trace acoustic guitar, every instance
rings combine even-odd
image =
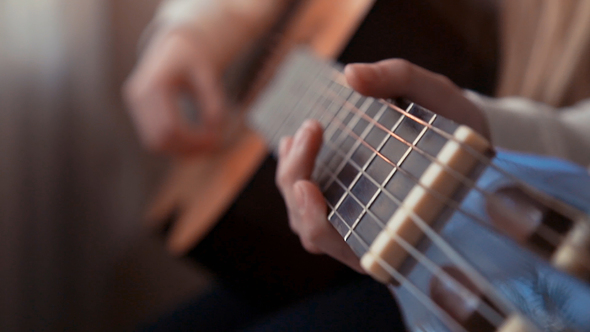
[[[162,221],[181,207],[168,233],[167,244],[172,253],[183,255],[205,236],[264,159],[268,150],[275,150],[281,136],[293,134],[305,119],[316,118],[324,127],[324,143],[317,159],[313,178],[322,190],[329,208],[328,219],[360,258],[362,266],[373,278],[387,285],[399,301],[408,329],[415,331],[590,331],[590,176],[585,169],[558,159],[513,153],[496,149],[484,138],[466,126],[456,124],[409,101],[378,100],[360,95],[346,85],[339,65],[329,61],[343,46],[370,6],[372,1],[350,1],[334,4],[330,1],[308,1],[299,5],[284,33],[285,37],[261,71],[245,102],[244,122],[249,125],[231,148],[209,159],[187,160],[177,165],[148,216],[152,222]],[[333,19],[335,10],[342,14]]]

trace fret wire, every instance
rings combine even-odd
[[[495,164],[489,157],[475,150],[468,145],[459,141],[452,135],[431,124],[427,124],[424,120],[417,117],[387,100],[381,98],[380,101],[399,113],[407,116],[417,123],[428,126],[436,133],[458,144],[479,162],[484,165],[493,169],[522,187],[544,198],[546,204],[551,207],[567,216],[571,219],[576,219],[580,214],[587,215],[587,214],[572,206],[564,204],[547,194],[541,191]],[[345,74],[333,67],[332,76],[334,82],[346,88],[349,88],[345,81]],[[474,188],[488,199],[489,195],[487,191],[477,186],[477,184],[472,182],[472,184],[467,186]],[[550,228],[548,232],[553,232]]]
[[[493,289],[492,285],[482,276],[464,259],[435,231],[418,215],[413,210],[407,210],[412,220],[425,234],[450,260],[463,269],[466,274],[468,274],[483,292],[489,293],[490,299],[495,300],[498,304],[502,304],[504,307],[514,311],[514,307],[503,299],[490,293]],[[367,173],[365,176],[375,185],[392,201],[399,207],[403,206],[403,202],[392,194],[391,192]],[[380,218],[373,213],[370,208],[367,211],[373,218],[379,222]],[[339,212],[334,209],[328,201],[327,205],[331,207],[332,211],[338,215],[344,221]],[[348,191],[349,196],[362,205],[356,196]],[[358,169],[360,167],[353,161],[350,163]],[[346,187],[336,178],[340,186],[344,188]],[[328,167],[324,166],[330,173],[331,171]],[[381,227],[385,228],[385,226],[381,221]]]
[[[413,148],[413,150],[417,152],[426,158],[442,167],[456,179],[462,183],[462,184],[481,192],[485,195],[482,189],[477,186],[476,183],[458,172],[451,168],[447,165],[440,163],[437,158],[424,151],[420,148],[413,145],[409,142],[394,132],[389,130],[379,123],[375,123],[375,125],[382,129],[388,134],[407,146]],[[415,116],[408,112],[384,100],[381,99],[379,100],[389,106],[402,115],[415,118]],[[419,124],[425,123],[425,126],[430,126],[430,129],[434,128],[439,129],[423,121]],[[453,137],[453,141],[457,143],[461,146],[467,146],[463,143],[459,142]],[[354,105],[350,109],[356,112],[359,110],[355,110]],[[366,117],[371,121],[370,117]],[[437,132],[436,129],[432,131]],[[443,135],[444,138],[448,138],[447,137]]]
[[[275,85],[271,85],[273,93],[269,93],[271,100],[266,106],[264,110],[265,120],[274,123],[269,129],[266,134],[266,136],[273,145],[276,141],[276,134],[282,129],[283,125],[291,115],[288,111],[287,116],[285,116],[274,110],[281,109],[293,110],[297,105],[297,101],[296,96],[300,94],[293,91],[296,88],[300,88],[303,84],[304,77],[300,75],[300,72],[293,70],[288,70],[284,68],[281,72],[284,76],[281,81],[280,79]],[[308,59],[299,57],[295,63],[296,64],[303,62],[305,66],[312,59]],[[280,84],[283,82],[289,82],[289,84],[285,87]],[[281,86],[283,90],[290,90],[287,92],[281,91]],[[315,81],[316,76],[312,77]],[[306,89],[303,94],[307,93]],[[309,89],[309,85],[306,87]]]
[[[466,288],[453,277],[449,275],[436,264],[423,254],[419,250],[397,234],[392,232],[387,233],[419,262],[434,274],[438,276],[441,274],[446,277],[455,280],[458,286],[472,295],[474,295],[472,291]],[[347,235],[354,236],[363,243],[367,252],[370,252],[370,246],[355,230],[353,226],[349,226],[344,220],[346,219],[337,211],[337,207],[332,205],[326,201],[326,203],[331,210],[333,214],[336,214],[348,229]],[[353,198],[359,205],[364,206],[360,199],[347,188],[343,184],[340,179],[336,178],[337,183],[347,192],[342,196],[348,196]],[[382,230],[386,230],[386,222],[369,209],[367,208],[364,212],[370,215],[378,223]],[[482,305],[495,316],[494,321],[498,320],[497,316],[502,316],[494,311],[494,309],[490,307],[482,301]],[[440,248],[448,258],[455,263],[453,256],[460,257],[459,254],[453,251],[454,255],[451,255]],[[407,211],[411,213],[410,217],[414,222],[421,218],[412,211]],[[431,238],[432,242],[440,247],[440,243]],[[484,286],[482,292],[489,292],[488,287]],[[399,209],[403,204],[399,199],[397,203]],[[507,315],[509,310],[505,309],[503,313]],[[493,324],[495,324],[492,319],[486,318]],[[332,171],[324,164],[328,172]],[[441,236],[440,240],[444,243],[446,242]],[[385,262],[392,270],[393,268],[389,264]],[[378,183],[373,178],[373,183]],[[386,188],[381,188],[384,192]],[[349,240],[346,237],[345,241]],[[371,204],[370,202],[367,206]]]
[[[370,158],[361,169],[359,176],[367,174],[366,171],[369,166],[377,156],[377,151],[380,151],[386,143],[389,137],[385,136],[380,143],[376,149],[372,154]],[[369,205],[373,203],[373,202],[381,191],[380,185],[376,192],[367,206],[368,207],[364,207],[363,214],[358,219],[352,226],[352,229],[355,229],[358,223],[362,217],[366,212]],[[403,116],[395,123],[393,128],[397,128],[402,122],[404,117]],[[387,109],[386,106],[382,108],[381,116]],[[350,234],[346,234],[345,241],[349,238]],[[382,184],[385,185],[386,181]],[[375,120],[377,121],[381,118],[380,118]],[[373,125],[374,129],[374,124],[370,123]]]
[[[399,206],[403,205],[402,201],[396,197],[386,188],[366,172],[363,172],[361,167],[351,160],[351,165],[363,173],[363,175],[378,187],[378,192],[382,192],[390,199]],[[432,241],[436,243],[435,238],[440,238],[421,217],[417,216],[414,211],[408,211],[412,213],[410,216],[415,224],[424,231]],[[448,201],[455,202],[447,199],[442,199],[442,202],[456,211],[466,216],[472,220],[477,222],[483,226],[489,228],[489,226],[480,218],[466,211],[454,204],[450,205]],[[375,220],[379,221],[380,219],[370,209],[366,209],[363,203],[353,194],[336,178],[342,188],[346,188],[346,193],[343,194],[339,202],[340,204],[347,195],[352,197],[363,209],[363,213],[369,213]],[[438,244],[443,252],[448,251],[446,252],[447,256],[454,252],[454,250],[443,241],[447,247]],[[440,194],[424,186],[411,175],[407,175],[416,183],[426,190],[434,194]],[[334,147],[334,150],[341,155],[345,155],[339,147]],[[496,298],[497,301],[506,305],[505,301],[502,299]],[[336,210],[332,210],[329,217],[330,217],[335,213],[340,215]],[[362,213],[361,216],[355,219],[355,228],[357,223],[362,217]],[[486,280],[482,277],[478,277],[482,280],[488,285]],[[323,166],[330,172],[332,172],[329,167]],[[336,174],[333,173],[330,175],[335,178]],[[400,168],[400,171],[404,174],[404,170]],[[386,179],[383,183],[386,183],[390,180]],[[463,266],[469,266],[467,262]],[[347,224],[347,228],[352,228]],[[347,240],[348,236],[344,239]],[[371,204],[370,202],[367,207]]]
[[[469,263],[463,260],[457,252],[449,245],[420,217],[412,211],[409,211],[412,219],[416,224],[433,242],[438,244],[442,251],[446,253],[448,257],[453,256],[459,261],[466,271],[469,271],[473,278],[475,274],[481,285],[487,285],[481,287],[487,289],[491,289],[491,287],[485,278],[479,276],[475,270],[470,267]],[[394,196],[385,188],[368,174],[364,175],[393,201],[399,206],[403,205],[401,201]],[[404,169],[400,168],[400,172],[411,178],[414,178],[414,182],[433,194],[440,194],[424,186],[418,181],[416,181],[414,176],[410,174],[406,174]],[[463,212],[466,215],[477,221],[478,217],[471,215],[464,211],[458,208],[453,208],[457,211]],[[339,147],[335,147],[335,151],[343,155],[345,154],[340,151]],[[353,160],[350,163],[358,169],[359,168]],[[506,302],[502,299],[496,298],[497,301],[501,303]],[[354,199],[358,202],[355,196],[348,193]],[[346,126],[341,123],[340,125],[346,130]],[[356,135],[355,133],[349,131],[349,134]],[[383,158],[383,154],[378,154]],[[338,214],[339,214],[336,210],[332,210]],[[341,184],[344,189],[346,187]]]
[[[346,105],[354,105],[357,101],[361,99],[361,95],[357,93],[353,93],[352,96],[355,102],[345,101],[343,106],[339,109],[337,114],[336,115],[344,114],[344,119],[348,114],[352,114],[352,112],[346,113]],[[334,142],[334,143],[338,144],[346,138],[346,135],[341,132]],[[358,120],[359,117],[357,113],[352,116],[354,117],[349,120],[349,124],[355,121],[353,125],[354,128],[354,126]],[[326,135],[325,140],[329,141],[329,140],[333,138],[333,136],[335,133],[336,129],[332,130],[334,131],[331,131],[330,135]],[[340,123],[344,123],[341,120]],[[344,124],[345,127],[348,124]]]
[[[330,126],[332,122],[333,118],[335,118],[338,113],[340,112],[344,105],[344,102],[340,105],[336,104],[335,103],[336,98],[331,98],[330,101],[330,105],[322,112],[321,116],[316,119],[321,122],[326,114],[329,118],[327,127],[324,130],[324,137],[329,130],[330,130]],[[347,100],[353,93],[353,91],[349,91],[349,92],[343,100]],[[334,108],[331,106],[335,106],[336,110],[333,112],[329,111]],[[344,90],[342,86],[340,91]],[[339,96],[339,92],[335,94]]]
[[[411,146],[410,148],[408,148],[404,154],[400,159],[396,165],[388,175],[383,182],[383,186],[385,186],[390,180],[394,175],[399,168],[403,166],[402,165],[409,155],[412,150]],[[413,143],[413,145],[415,145],[419,142],[426,132],[427,128],[425,127],[416,138]],[[433,116],[431,120],[429,120],[433,122],[436,118],[436,116]],[[355,229],[357,225],[355,223],[352,228]],[[387,142],[387,138],[383,143]]]
[[[372,151],[372,155],[370,156],[368,160],[365,164],[361,169],[361,172],[365,172],[368,167],[374,159],[375,159],[376,155],[375,151]],[[388,108],[384,105],[379,111],[375,117],[378,121],[380,119],[382,115],[387,109]],[[380,150],[387,140],[387,137],[384,137],[379,145],[378,144],[377,150]],[[333,173],[330,176],[332,180],[337,176],[337,173]],[[401,117],[396,124],[397,125],[401,122],[403,117]],[[370,122],[371,128],[371,129],[374,128],[374,124]],[[326,187],[322,189],[325,190],[330,186],[324,186]],[[338,148],[334,150],[337,152]]]
[[[321,71],[315,74],[312,80],[311,84],[308,85],[305,91],[302,95],[296,102],[292,109],[284,119],[282,123],[278,127],[274,134],[272,136],[272,142],[278,142],[277,136],[282,136],[282,130],[289,122],[294,115],[296,116],[301,114],[295,114],[300,112],[294,111],[297,110],[299,105],[306,100],[305,96],[306,97],[310,91],[316,91],[311,87],[314,87],[322,76],[321,75]],[[318,95],[317,90],[316,94],[319,99],[322,94],[320,92]],[[313,109],[314,105],[309,106],[309,110]],[[294,99],[298,96],[293,96]]]
[[[436,239],[436,234],[431,234],[429,235],[429,228],[428,230],[428,225],[425,230],[424,230],[427,235],[431,238],[435,237]],[[451,254],[453,251],[453,249],[451,248],[447,248],[450,249]],[[433,242],[437,242],[435,241],[433,240]],[[440,244],[439,245],[440,247]]]
[[[442,167],[463,185],[474,190],[483,196],[487,199],[496,194],[487,191],[481,188],[473,181],[446,165],[441,163],[438,159],[432,156],[415,145],[407,141],[398,135],[386,129],[380,123],[375,123],[376,126],[382,129],[391,136],[420,154],[434,163]],[[488,228],[493,227],[491,226],[481,218],[476,216],[471,213],[460,208],[460,204],[451,198],[446,197],[438,192],[423,186],[418,179],[413,181],[415,182],[435,196],[437,199],[453,209],[460,212]],[[552,230],[543,224],[538,227],[545,229],[540,235],[551,232],[555,236],[547,237],[543,236],[543,239],[554,245],[558,246],[560,242],[555,242],[555,238],[563,240],[563,235],[558,235]],[[396,164],[380,153],[377,153],[382,160],[397,168]],[[348,108],[352,111],[362,113],[358,110],[354,110],[353,108]],[[407,175],[403,169],[399,169],[402,174]],[[369,149],[373,149],[370,145],[365,144]],[[415,178],[413,175],[409,175],[413,178]],[[350,133],[354,136],[356,134]],[[495,229],[500,232],[503,231]]]
[[[415,247],[410,244],[397,234],[392,233],[393,239],[397,242],[418,262],[423,265],[434,275],[438,277],[442,276],[446,278],[454,280],[457,286],[462,290],[472,296],[477,297],[475,294],[446,272],[435,263],[423,254]],[[380,257],[376,256],[379,264],[386,269],[387,273],[396,279],[400,284],[404,285],[408,283],[415,287],[417,291],[423,294],[427,300],[447,313],[427,295],[414,285],[405,277]],[[485,319],[495,327],[499,326],[503,319],[501,315],[483,301],[481,301],[481,306],[476,309]],[[363,246],[367,252],[370,251],[370,245],[355,231],[351,227],[344,223],[351,233]],[[340,219],[344,220],[343,216],[333,207],[331,207]],[[383,222],[380,218],[373,214],[373,217],[383,226]],[[461,325],[455,321],[459,326],[463,329]],[[350,194],[354,199],[354,194]],[[326,204],[330,207],[330,202]],[[373,213],[369,209],[368,213]],[[486,311],[481,312],[482,308]],[[395,273],[398,277],[394,276]],[[492,316],[491,318],[487,316]]]
[[[457,202],[424,185],[413,175],[392,161],[365,142],[361,141],[365,146],[374,151],[375,154],[391,165],[397,170],[428,192],[448,207],[456,211],[461,213],[471,219],[488,228],[490,227],[484,220],[461,208]],[[378,188],[388,196],[391,198],[395,197],[379,183],[375,180],[373,180],[374,184],[377,184]],[[355,133],[347,129],[347,127],[341,122],[338,124],[351,136],[358,138]],[[340,151],[339,146],[334,146],[334,150],[342,156],[346,157],[345,152]],[[364,175],[371,180],[372,178],[368,173],[364,172]],[[351,161],[353,166],[358,167],[354,161]],[[386,137],[382,143],[382,146],[388,138],[390,137]],[[339,170],[334,173],[338,174]],[[414,147],[413,143],[410,147]],[[340,202],[344,199],[342,198],[339,202]],[[401,118],[398,122],[401,122]],[[381,128],[385,128],[382,125]]]
[[[403,287],[405,287],[416,299],[437,316],[437,318],[443,321],[448,321],[461,331],[467,332],[456,319],[452,317],[441,307],[419,288],[413,283],[390,265],[380,257],[376,257],[379,265]],[[355,231],[353,234],[365,249],[368,250],[369,246]],[[350,227],[345,224],[348,228]],[[339,213],[337,214],[341,217]]]
[[[363,208],[363,210],[359,217],[354,222],[350,229],[355,229],[362,218],[367,212],[370,205],[372,205],[381,192],[381,188],[377,187],[377,190],[366,205],[361,205]],[[362,166],[361,171],[357,176],[359,178],[365,174],[367,169],[374,159],[375,159],[376,155],[373,151],[372,154],[368,161]],[[383,106],[376,118],[380,118],[387,108]],[[386,140],[385,138],[380,144],[377,149],[379,149],[385,144]],[[350,237],[351,231],[345,235],[345,242]],[[371,129],[375,127],[371,124]],[[358,182],[358,178],[357,180],[354,182]],[[399,121],[397,122],[401,121],[401,117]]]
[[[344,156],[343,161],[345,165],[347,161],[352,156],[358,147],[361,143],[360,140],[356,140],[353,146],[348,153]],[[362,169],[361,173],[358,173],[353,180],[346,190],[350,192],[361,176],[363,171],[365,170],[369,163],[365,163]],[[367,205],[361,203],[360,205],[363,209],[363,210],[357,219],[358,221],[366,213],[367,207],[370,203],[371,204],[374,198],[372,197]],[[363,131],[360,138],[362,141],[374,126],[370,123]],[[336,171],[330,177],[331,179],[326,187],[327,188],[332,184],[337,177],[337,175],[340,171],[341,167],[337,167]],[[380,118],[386,109],[386,107],[382,107],[378,112],[374,118]],[[338,208],[345,198],[344,194],[337,203],[335,208]],[[368,99],[363,102],[363,106],[366,104],[372,104],[372,100]],[[345,241],[346,239],[349,237],[345,237]]]
[[[411,174],[406,170],[400,167],[395,163],[363,141],[362,143],[377,154],[381,159],[391,164],[396,169],[416,184],[432,195],[438,200],[453,210],[460,213],[487,228],[491,227],[481,218],[461,208],[459,203],[431,188],[427,187],[420,182],[420,179]],[[385,188],[368,174],[365,171],[364,175],[369,179],[374,179],[372,180],[389,198],[394,198],[394,195]],[[337,147],[333,149],[338,153],[343,156],[346,154]],[[351,161],[351,165],[358,169],[359,168],[354,161]],[[355,132],[347,132],[352,136],[356,136]]]
[[[312,111],[318,107],[314,107],[319,103],[316,101],[325,97],[323,93],[324,91],[329,89],[334,82],[329,79],[328,75],[322,75],[322,72],[329,72],[330,68],[322,67],[314,76],[310,85],[309,83],[304,94],[298,98],[295,94],[291,97],[296,100],[295,105],[289,113],[287,117],[284,118],[283,123],[291,124],[289,121],[293,116],[295,114],[302,117],[298,122],[302,123],[304,118]],[[309,91],[317,91],[311,88],[319,84],[322,92],[315,92],[314,98],[316,102],[309,103],[306,97]],[[303,104],[307,111],[305,116],[301,116],[299,112],[294,112],[300,104]],[[279,128],[273,138],[273,141],[278,141],[277,136],[283,134]],[[324,84],[320,84],[320,79],[324,79],[328,81]],[[300,80],[303,81],[305,77],[300,77]],[[289,128],[291,132],[296,128]]]
[[[354,142],[353,146],[344,157],[343,162],[342,160],[336,169],[336,173],[338,173],[344,168],[346,164],[346,160],[350,158],[360,143],[359,139],[355,139],[355,144]],[[367,128],[365,128],[365,129],[361,134],[360,140],[363,140],[364,138],[368,133]],[[367,109],[370,102],[370,101],[371,100],[367,99],[362,103],[361,108],[365,106],[366,105],[367,105]],[[343,131],[340,135],[340,137],[344,137],[344,140],[348,137],[351,137],[346,135]],[[357,117],[355,122],[352,126],[352,129],[359,122],[357,121],[361,118],[359,117],[361,116]],[[334,142],[334,144],[339,146],[340,141],[344,141],[343,140],[338,139],[340,140],[336,142]],[[326,189],[332,183],[329,181],[326,186]],[[361,110],[361,112],[365,112],[362,109]],[[353,182],[354,184],[354,180],[353,178]],[[353,121],[352,119],[351,122]]]

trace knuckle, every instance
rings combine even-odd
[[[391,60],[390,67],[390,72],[397,77],[398,82],[402,85],[406,86],[410,85],[413,78],[414,72],[414,67],[409,61],[402,59],[395,59]]]

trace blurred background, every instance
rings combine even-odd
[[[163,248],[142,229],[141,216],[165,166],[164,162],[142,151],[122,104],[119,88],[136,61],[138,37],[153,15],[158,0],[0,0],[0,331],[129,331],[140,321],[148,320],[175,304],[194,295],[204,282],[202,274],[165,254]]]

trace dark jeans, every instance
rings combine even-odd
[[[345,284],[330,288],[284,308],[266,313],[252,306],[228,289],[217,286],[204,296],[161,318],[154,324],[141,330],[146,332],[181,331],[342,331],[405,331],[394,300],[384,286],[367,277],[358,277]]]

